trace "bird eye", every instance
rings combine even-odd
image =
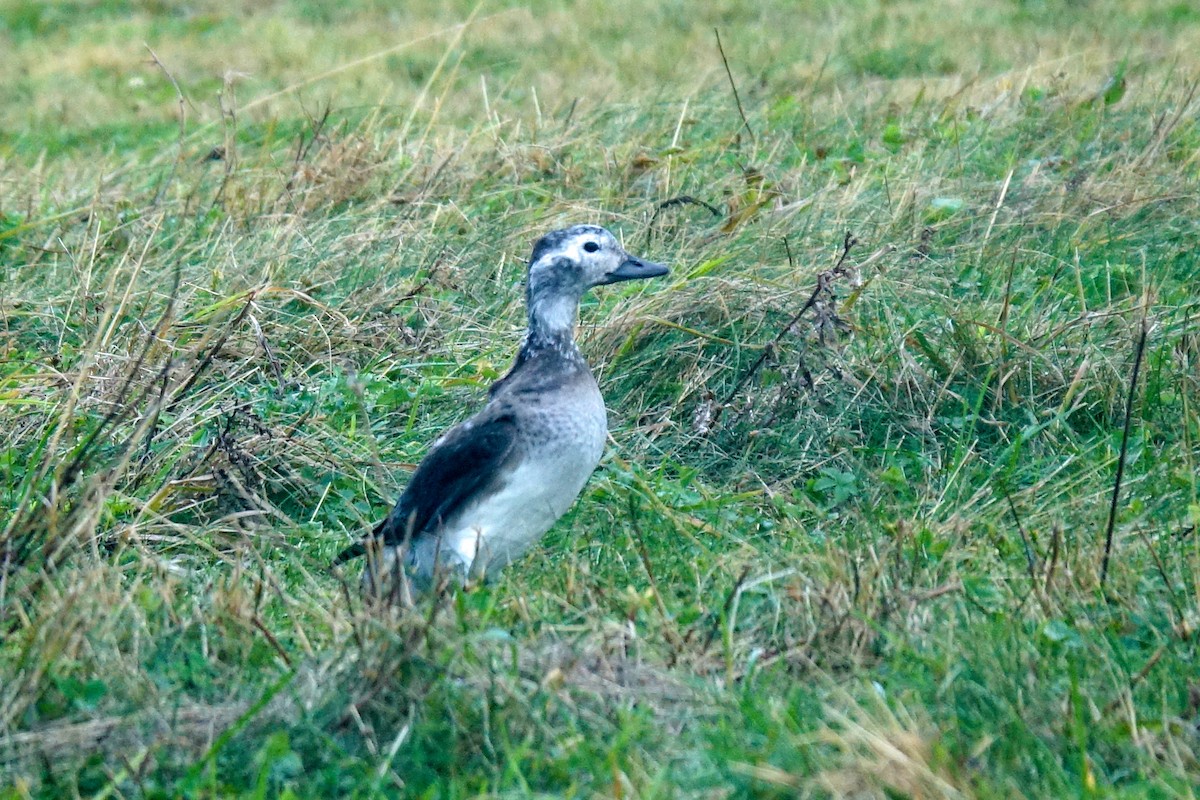
[[[592,253],[596,252],[601,248],[596,242],[592,241],[588,241],[583,244],[583,249],[585,252]]]

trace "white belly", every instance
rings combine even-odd
[[[607,421],[602,397],[594,382],[589,380],[544,399],[520,421],[525,426],[520,461],[498,489],[470,504],[446,522],[439,535],[418,536],[406,557],[407,569],[419,586],[427,582],[438,569],[472,578],[490,577],[527,551],[570,508],[600,460],[607,435]],[[400,553],[400,547],[385,547],[380,575],[392,570]]]
[[[544,450],[513,471],[503,488],[463,511],[443,534],[442,551],[454,554],[464,569],[474,578],[497,571],[527,551],[572,505],[598,463],[603,448],[604,438],[603,433],[575,446]]]

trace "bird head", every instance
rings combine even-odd
[[[629,254],[611,233],[602,227],[590,225],[577,225],[572,227],[545,234],[535,244],[529,266],[529,287],[531,298],[544,292],[573,296],[577,299],[590,288],[622,281],[660,276],[668,273],[668,267],[640,259]]]

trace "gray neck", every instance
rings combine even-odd
[[[488,391],[493,398],[507,387],[511,387],[517,375],[530,373],[521,371],[525,365],[535,363],[540,365],[539,379],[534,381],[533,386],[542,386],[540,379],[558,380],[566,373],[587,372],[587,366],[573,339],[574,326],[579,300],[579,295],[556,286],[533,286],[527,292],[528,330],[511,370]]]
[[[535,287],[531,287],[527,294],[528,314],[528,331],[523,350],[539,350],[547,348],[554,348],[566,354],[577,353],[573,337],[579,302],[579,297],[554,287],[547,287],[540,291]]]

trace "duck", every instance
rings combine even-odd
[[[487,581],[531,549],[575,501],[602,458],[608,430],[607,410],[599,385],[573,338],[581,297],[594,287],[667,275],[669,267],[630,255],[612,233],[599,225],[580,224],[543,234],[533,246],[526,277],[527,330],[510,370],[490,387],[484,407],[434,440],[390,512],[366,537],[342,551],[335,560],[336,566],[364,555],[363,587],[428,591],[433,587]]]

